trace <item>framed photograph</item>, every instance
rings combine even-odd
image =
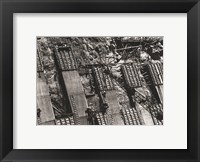
[[[1,0],[0,4],[1,24],[0,51],[1,55],[0,100],[1,123],[0,127],[1,141],[1,161],[119,161],[200,161],[199,154],[199,121],[200,115],[198,99],[199,95],[199,52],[200,4],[198,0],[140,0],[106,0],[87,1],[73,0]]]

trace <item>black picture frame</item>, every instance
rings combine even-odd
[[[188,161],[195,162],[200,161],[200,122],[199,100],[200,85],[199,87],[200,77],[199,73],[200,69],[200,59],[199,55],[200,49],[200,4],[199,0],[0,0],[0,67],[0,138],[0,157],[1,161],[82,161],[140,161]],[[31,150],[13,149],[13,84],[13,13],[187,13],[187,93],[188,91],[187,100],[188,127],[187,138],[188,149],[150,150],[143,149],[139,150],[118,150],[120,149],[113,150],[109,149],[97,150],[92,149],[82,150],[57,150],[53,149],[45,150]]]

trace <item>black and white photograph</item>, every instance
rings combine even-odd
[[[37,86],[36,91],[36,115],[36,125],[145,125],[149,126],[158,125],[164,125],[163,94],[163,55],[164,49],[163,40],[163,36],[120,36],[73,37],[65,36],[61,37],[39,36],[36,39],[37,70],[36,72],[37,78],[36,82]]]

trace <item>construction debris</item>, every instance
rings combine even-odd
[[[37,40],[37,90],[37,124],[40,125],[52,124],[57,125],[163,125],[163,37],[38,37]],[[43,93],[45,85],[45,95]]]

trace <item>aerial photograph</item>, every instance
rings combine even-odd
[[[36,77],[36,104],[36,125],[96,125],[129,125],[160,126],[164,125],[163,100],[163,55],[164,49],[163,40],[164,36],[107,36],[85,37],[64,36],[60,37],[44,36],[38,36],[36,39],[36,62],[37,66]]]

